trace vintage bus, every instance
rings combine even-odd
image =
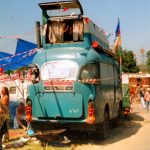
[[[119,67],[113,53],[109,49],[109,42],[103,30],[97,26],[88,18],[83,16],[83,11],[81,5],[78,1],[64,1],[62,2],[58,2],[40,3],[39,5],[42,10],[42,16],[43,20],[42,27],[42,36],[40,36],[40,30],[39,21],[37,24],[37,35],[38,47],[41,47],[34,58],[32,66],[35,70],[33,84],[29,86],[26,111],[27,120],[31,122],[31,126],[36,130],[42,129],[59,128],[68,128],[72,130],[87,131],[95,133],[104,138],[108,137],[110,121],[118,117],[122,104],[121,86],[119,72]]]

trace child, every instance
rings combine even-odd
[[[20,102],[16,110],[16,119],[19,127],[20,125],[25,131],[26,129],[25,125],[23,125],[22,120],[26,120],[25,117],[25,106],[23,102]]]

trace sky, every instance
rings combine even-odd
[[[150,50],[150,17],[149,19],[150,13],[150,0],[79,0],[83,8],[84,15],[89,17],[96,24],[103,29],[106,33],[110,33],[115,34],[118,18],[119,16],[120,22],[120,28],[121,32],[122,44],[123,49],[131,50],[135,53],[140,62],[140,50],[141,48],[145,49],[145,55],[147,50]],[[24,39],[36,43],[35,28],[35,21],[41,21],[41,10],[37,3],[47,2],[51,2],[53,0],[0,0],[0,36],[6,36],[6,38],[0,38],[0,51],[11,53],[14,53],[16,45],[17,40],[12,38],[8,38],[9,36],[18,35],[25,35]],[[109,40],[111,45],[112,45],[115,37],[113,35]]]

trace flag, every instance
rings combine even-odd
[[[69,10],[69,8],[64,7],[63,10],[63,12],[65,12]]]
[[[120,31],[120,20],[118,18],[118,23],[115,34],[117,35],[115,36],[119,36],[121,32]]]
[[[116,30],[115,35],[114,47],[113,50],[115,54],[117,50],[120,46],[121,48],[121,42],[122,44],[121,40],[121,36],[120,25],[120,21],[118,18],[118,22]]]

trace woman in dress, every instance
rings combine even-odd
[[[3,121],[3,124],[2,124],[0,133],[1,135],[4,139],[4,141],[9,141],[8,125],[9,123],[9,91],[7,87],[3,87],[1,93],[1,98],[0,102],[1,108],[0,107],[1,115],[2,115],[0,119],[4,120]]]

